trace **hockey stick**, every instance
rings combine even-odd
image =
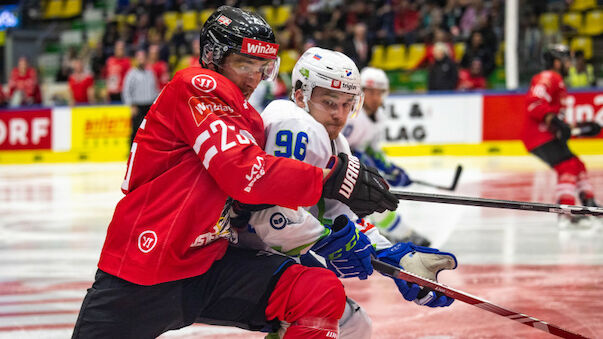
[[[419,193],[393,189],[389,191],[399,199],[406,200],[453,204],[485,207],[522,210],[576,215],[596,216],[600,217],[603,216],[603,208],[599,207],[590,207],[570,205],[564,205],[504,200],[469,197],[447,195]]]
[[[438,188],[439,189],[453,191],[455,190],[462,172],[463,168],[461,165],[458,165],[455,172],[451,185],[447,187],[434,184],[427,182],[424,181],[411,179],[412,183],[420,184],[420,185]]]
[[[372,258],[372,264],[375,270],[387,276],[400,279],[426,287],[455,299],[507,318],[535,328],[562,338],[588,338],[581,335],[542,321],[524,314],[519,313],[496,305],[486,300],[455,289],[442,284],[419,276],[376,259]]]

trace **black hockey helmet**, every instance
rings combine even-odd
[[[570,59],[570,52],[568,47],[562,44],[557,44],[549,46],[543,53],[543,58],[545,69],[552,69],[555,59],[559,60],[563,62],[565,60]]]
[[[264,70],[263,79],[274,79],[277,73],[280,62],[278,55],[278,47],[273,30],[270,26],[259,14],[228,6],[221,6],[209,17],[202,28],[200,36],[200,63],[204,68],[213,63],[219,69],[225,57],[231,52],[258,59],[273,59],[271,66]]]

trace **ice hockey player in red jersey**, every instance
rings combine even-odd
[[[581,203],[586,206],[596,206],[592,185],[590,184],[584,163],[568,148],[567,141],[572,135],[572,128],[564,120],[564,101],[567,94],[563,79],[566,74],[570,60],[570,54],[568,48],[563,45],[553,45],[544,52],[545,70],[539,73],[533,77],[526,98],[526,115],[522,137],[525,147],[533,154],[542,160],[557,172],[556,201],[560,204],[576,205],[576,192]],[[588,220],[587,217],[560,215],[559,226],[563,228],[572,225],[584,224]],[[601,129],[595,122],[583,123],[578,126],[579,134],[584,136],[597,135]]]
[[[177,73],[161,92],[140,127],[134,140],[122,189],[126,196],[117,205],[102,249],[95,281],[84,299],[72,338],[154,338],[167,331],[198,323],[240,327],[251,330],[275,331],[282,322],[290,323],[284,338],[337,338],[337,323],[345,308],[345,294],[342,284],[332,272],[326,269],[301,266],[285,256],[236,247],[236,234],[228,228],[228,210],[233,199],[246,204],[273,204],[294,208],[316,204],[321,197],[342,201],[360,215],[397,208],[397,201],[376,171],[354,161],[345,154],[338,154],[328,171],[295,160],[270,156],[263,151],[265,140],[262,119],[246,100],[261,80],[273,78],[278,70],[278,49],[272,29],[259,15],[224,5],[211,15],[202,28],[200,39],[202,68],[188,68]],[[370,261],[370,252],[357,248],[361,235],[351,231],[348,235],[324,239],[324,247],[327,252],[355,260]]]

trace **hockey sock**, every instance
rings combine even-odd
[[[578,176],[577,185],[579,196],[583,205],[587,205],[591,200],[594,200],[594,195],[593,188],[590,182],[586,171],[581,171]]]
[[[266,314],[267,319],[277,319],[291,324],[285,332],[284,339],[310,338],[308,339],[338,338],[338,322],[344,311],[346,303],[345,292],[341,282],[334,273],[324,268],[312,267],[307,267],[300,265],[292,265],[283,273],[269,299]]]
[[[577,179],[580,172],[584,171],[584,165],[577,157],[573,157],[554,166],[554,168],[557,173],[557,183],[555,197],[558,203],[561,204],[575,205],[576,201],[575,196]]]

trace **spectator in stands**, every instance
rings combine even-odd
[[[94,80],[91,74],[85,71],[83,62],[81,58],[72,59],[72,67],[73,71],[68,80],[70,91],[70,99],[69,101],[70,105],[94,103]]]
[[[150,107],[158,94],[155,76],[152,70],[148,67],[146,53],[144,50],[138,50],[135,55],[136,67],[131,68],[126,75],[124,80],[122,96],[125,104],[131,106],[132,120],[132,125],[131,142],[133,141],[135,134],[147,113]]]
[[[470,34],[476,27],[482,18],[488,14],[485,8],[482,0],[471,0],[469,5],[465,10],[461,18],[459,26],[462,36],[465,37],[469,36]]]
[[[191,54],[189,61],[189,67],[201,67],[200,62],[200,44],[199,37],[196,37],[192,39],[191,46]]]
[[[488,77],[495,68],[494,59],[494,53],[484,44],[483,37],[482,33],[478,31],[474,31],[470,37],[470,42],[461,61],[461,68],[470,68],[471,61],[476,58],[479,58],[482,64],[482,68],[484,76]]]
[[[569,69],[568,75],[566,81],[569,87],[577,88],[582,87],[596,86],[596,78],[594,74],[594,70],[593,65],[587,64],[584,55],[584,51],[579,50],[574,53],[574,64]]]
[[[395,7],[394,30],[396,36],[401,38],[404,43],[408,45],[416,42],[417,38],[417,33],[421,22],[420,13],[418,9],[418,3],[407,0],[403,0]]]
[[[458,90],[471,90],[486,89],[487,85],[486,78],[482,75],[481,63],[480,59],[477,58],[472,60],[471,64],[470,69],[462,69],[459,71],[459,75]]]
[[[448,33],[443,30],[438,28],[431,34],[427,37],[426,42],[426,46],[425,53],[422,59],[418,63],[416,67],[417,68],[427,67],[434,64],[435,60],[433,49],[436,43],[440,42],[445,44],[447,48],[447,55],[451,58],[449,59],[455,60],[455,53],[453,44],[449,42]]]
[[[428,90],[452,90],[457,87],[458,79],[458,71],[455,63],[448,55],[448,47],[443,43],[439,42],[434,45],[433,52],[435,60],[434,64],[429,68],[428,85]]]
[[[359,69],[361,69],[367,66],[372,56],[372,45],[367,37],[367,28],[365,23],[359,22],[354,26],[353,30],[353,34],[350,40],[349,38],[344,45],[344,53],[353,60]]]
[[[5,107],[7,105],[6,98],[4,91],[4,87],[0,82],[0,108]]]
[[[70,46],[67,50],[68,51],[61,56],[61,62],[60,67],[55,79],[58,82],[66,82],[69,78],[69,77],[73,70],[72,67],[73,60],[77,57],[77,51],[74,46]]]
[[[168,65],[166,61],[160,60],[159,55],[159,45],[149,45],[149,63],[152,70],[155,76],[156,83],[160,91],[168,83],[170,79],[170,75]]]
[[[36,70],[30,66],[26,57],[21,56],[18,61],[17,67],[12,70],[8,85],[9,87],[9,103],[13,106],[41,104],[41,95]]]
[[[105,67],[106,87],[111,102],[122,102],[122,89],[125,76],[131,66],[130,60],[126,55],[125,46],[125,42],[119,39],[115,44],[114,55],[107,59]]]

